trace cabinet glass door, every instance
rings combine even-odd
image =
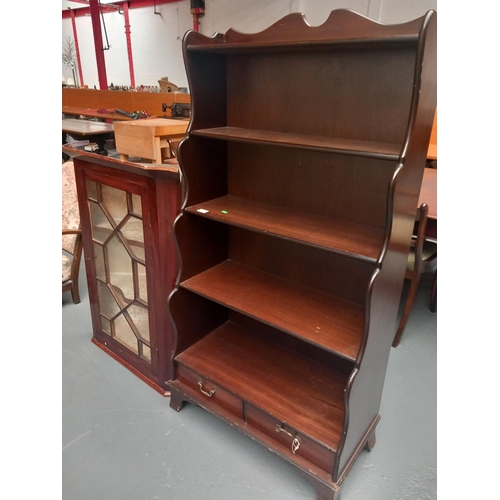
[[[86,179],[87,197],[90,214],[101,324],[102,331],[126,347],[146,362],[151,364],[151,352],[146,271],[145,251],[141,196]]]

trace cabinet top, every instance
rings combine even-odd
[[[185,45],[188,51],[206,51],[225,52],[279,48],[331,46],[332,45],[351,46],[416,44],[432,18],[437,15],[435,11],[430,10],[423,16],[412,21],[399,24],[383,24],[353,11],[344,9],[333,10],[325,22],[318,26],[311,26],[307,21],[304,14],[298,13],[289,14],[268,28],[258,33],[242,33],[230,28],[225,34],[215,33],[211,38],[191,30],[185,34]]]
[[[108,168],[134,173],[141,174],[145,176],[152,177],[162,174],[167,177],[179,180],[179,168],[173,165],[161,164],[137,163],[119,159],[109,156],[102,156],[92,152],[85,151],[80,147],[74,147],[70,145],[62,145],[62,151],[69,155],[73,159],[81,159],[90,163]]]

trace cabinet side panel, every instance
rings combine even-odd
[[[156,182],[157,216],[157,231],[159,239],[159,244],[157,256],[160,273],[159,279],[155,279],[156,293],[159,299],[159,309],[161,313],[159,326],[164,334],[158,337],[158,348],[161,354],[160,358],[166,361],[159,364],[159,380],[161,384],[173,378],[173,366],[171,360],[173,349],[174,340],[173,327],[168,317],[164,312],[167,308],[168,297],[173,289],[178,272],[178,262],[173,233],[173,223],[180,210],[180,184],[178,180],[168,179],[161,179]]]
[[[176,335],[176,342],[174,348],[174,356],[180,353],[207,335],[219,326],[226,322],[228,317],[228,313],[227,309],[215,303],[181,288],[177,288],[171,295],[168,303],[169,311],[175,325]]]
[[[192,136],[180,143],[179,152],[179,161],[181,170],[184,176],[185,188],[185,205],[192,205],[228,194],[227,193],[227,174],[226,143],[222,141],[214,141]]]
[[[92,238],[90,213],[88,208],[87,193],[85,170],[86,162],[78,158],[74,158],[75,179],[77,184],[77,191],[81,224],[84,259],[88,290],[89,299],[93,331],[94,337],[101,330],[100,311],[98,297],[97,284],[95,278],[96,275],[94,262],[89,259],[94,253]]]
[[[184,50],[185,65],[189,82],[191,94],[191,120],[188,132],[193,129],[205,128],[223,126],[226,124],[226,61],[225,56],[221,55],[195,53]],[[192,32],[189,36],[198,34]]]
[[[175,221],[175,235],[181,256],[180,271],[178,281],[183,281],[216,265],[227,259],[228,253],[227,247],[228,237],[228,227],[187,213],[185,213]]]
[[[383,142],[401,143],[404,138],[411,101],[413,72],[415,60],[413,47],[387,47],[367,50],[310,50],[275,53],[228,56],[228,125],[238,127]]]
[[[427,24],[420,40],[415,68],[415,87],[407,134],[407,143],[401,167],[396,174],[391,187],[389,204],[392,209],[388,223],[390,235],[386,251],[382,259],[380,272],[374,281],[368,305],[369,328],[359,360],[359,370],[348,392],[348,422],[347,435],[341,451],[338,472],[342,474],[344,470],[349,468],[353,452],[360,443],[361,438],[378,414],[392,341],[396,331],[396,323],[404,276],[425,162],[425,154],[428,147],[436,104],[436,16],[431,13],[427,17]]]

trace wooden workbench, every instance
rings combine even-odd
[[[161,118],[152,118],[134,121],[120,122],[114,123],[115,140],[117,152],[122,160],[127,160],[131,157],[136,157],[150,160],[154,163],[161,164],[166,151],[170,150],[170,142],[177,142],[185,136],[189,124],[189,120],[185,120]]]

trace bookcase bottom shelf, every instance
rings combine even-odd
[[[307,468],[313,465],[331,478],[337,448],[340,440],[345,418],[344,395],[348,374],[342,373],[326,363],[320,363],[282,346],[269,338],[251,333],[235,323],[228,321],[177,356],[177,379],[170,384],[185,393],[187,388],[191,399],[201,406],[211,408],[213,413],[238,421],[262,435],[292,461],[297,462]]]

